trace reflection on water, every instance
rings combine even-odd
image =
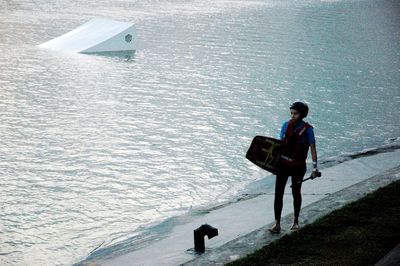
[[[113,58],[120,58],[125,60],[126,61],[130,61],[135,59],[135,55],[136,51],[114,51],[110,52],[105,52],[87,53],[82,53],[84,54],[101,56]]]
[[[253,135],[277,136],[282,122],[288,118],[288,105],[301,98],[311,105],[309,121],[315,126],[320,158],[382,145],[389,138],[398,137],[398,118],[394,111],[399,108],[400,97],[398,86],[400,79],[399,3],[395,1],[227,1],[73,1],[36,1],[12,0],[0,2],[0,96],[0,141],[1,160],[0,264],[27,265],[66,265],[79,261],[100,245],[105,246],[139,234],[149,227],[169,217],[187,212],[190,208],[224,201],[237,194],[246,184],[266,174],[245,160],[245,153]],[[63,53],[39,49],[36,45],[67,32],[93,17],[103,17],[134,22],[138,29],[139,47],[135,54],[108,54],[95,55]]]

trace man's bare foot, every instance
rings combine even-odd
[[[292,228],[291,226],[291,230],[295,231],[293,230],[299,230],[300,229],[300,225],[299,227],[298,223],[293,223]]]
[[[272,228],[268,229],[270,232],[270,233],[275,234],[279,234],[281,230],[280,224],[275,224]]]

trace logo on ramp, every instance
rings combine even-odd
[[[132,35],[131,34],[127,34],[125,37],[125,41],[129,43],[132,41]]]

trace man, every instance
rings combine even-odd
[[[283,145],[282,154],[278,171],[276,177],[274,207],[275,221],[275,225],[268,230],[272,233],[280,233],[281,228],[280,223],[281,215],[283,204],[283,197],[288,177],[291,176],[292,184],[292,191],[294,207],[294,218],[291,230],[299,230],[299,215],[302,201],[301,190],[301,183],[306,172],[306,160],[309,148],[311,148],[311,152],[313,164],[313,168],[312,177],[317,177],[319,173],[317,166],[317,154],[313,126],[302,120],[308,115],[308,108],[307,104],[300,102],[295,102],[290,107],[291,119],[283,124],[280,135]]]

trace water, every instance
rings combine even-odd
[[[192,208],[225,202],[235,196],[248,184],[263,177],[264,173],[245,160],[244,155],[253,136],[258,134],[278,136],[281,123],[289,116],[288,107],[292,101],[301,100],[308,102],[311,108],[308,121],[315,126],[319,158],[324,159],[384,145],[399,137],[400,75],[400,4],[396,1],[270,1],[166,1],[83,1],[1,0],[0,5],[0,151],[2,155],[0,161],[0,265],[69,265],[84,259],[95,247],[106,247],[143,232],[167,218],[186,213]],[[35,46],[68,31],[95,17],[103,17],[136,23],[140,47],[134,56],[101,56],[60,53],[39,49]],[[163,231],[163,227],[154,227],[154,232]]]

